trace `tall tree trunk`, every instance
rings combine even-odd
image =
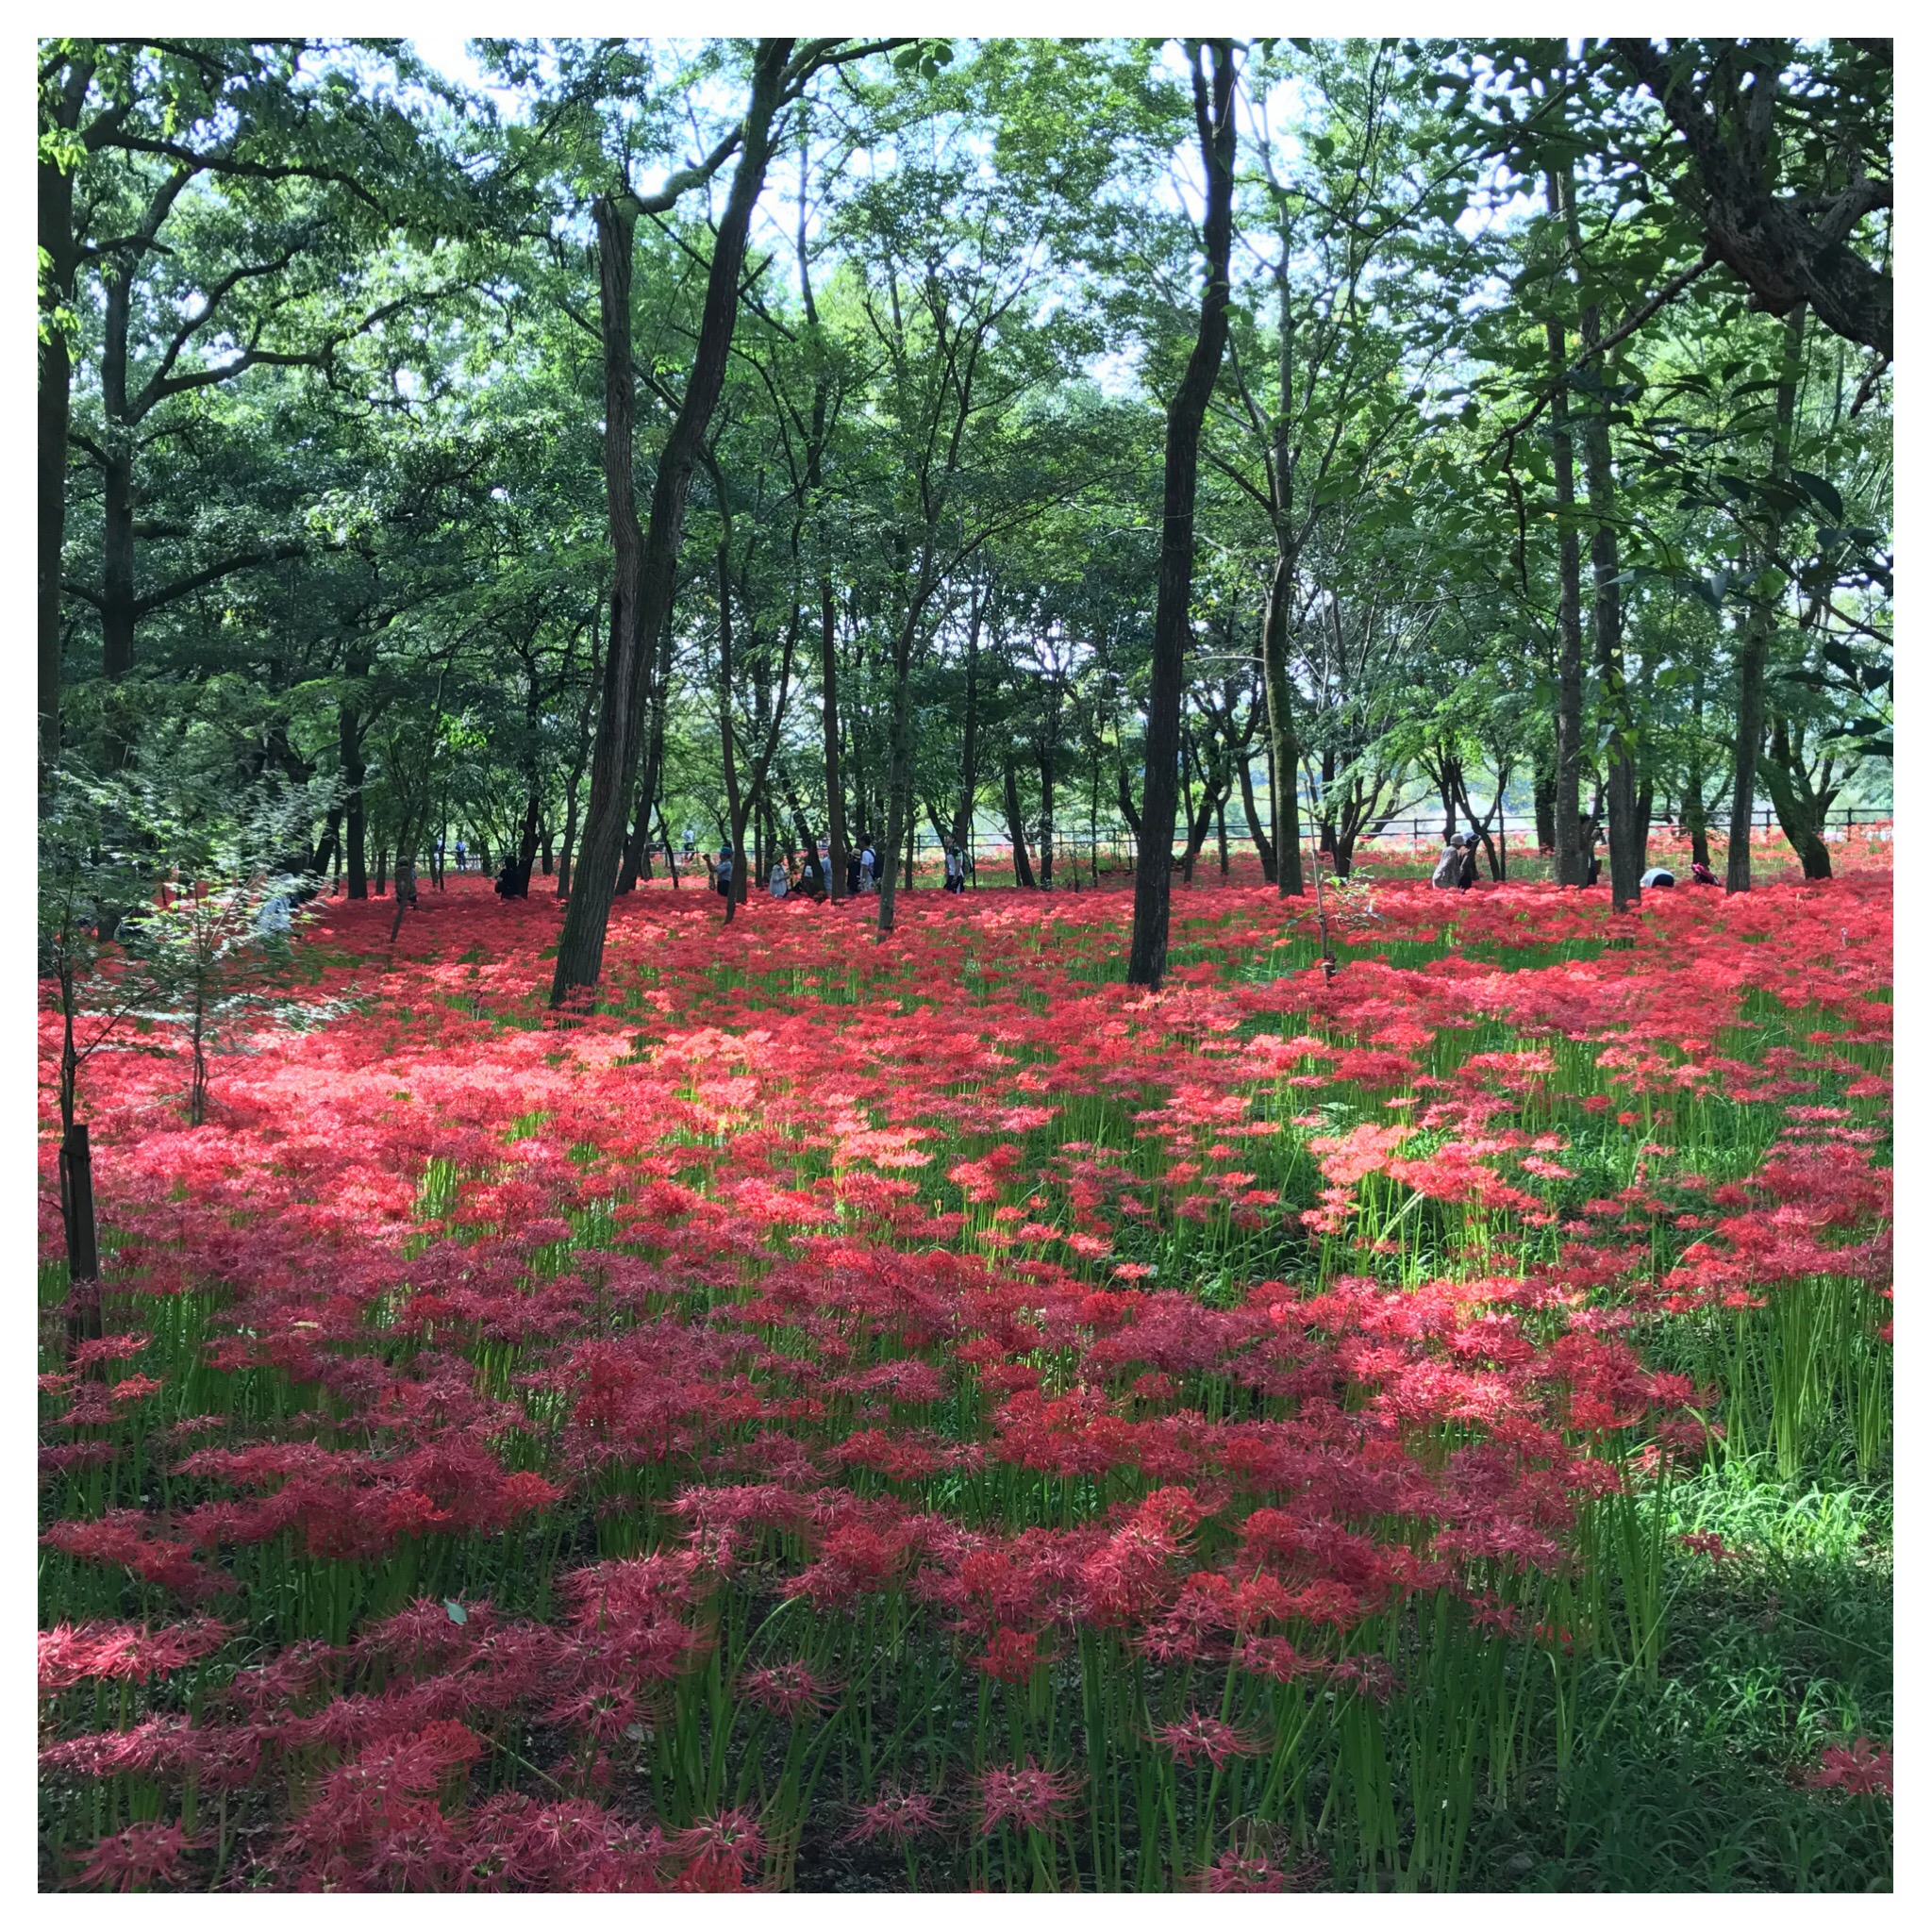
[[[1770,645],[1776,620],[1776,599],[1752,591],[1742,640],[1737,655],[1739,676],[1733,791],[1726,878],[1727,892],[1749,891],[1752,884],[1750,835],[1765,723],[1764,678]],[[1787,316],[1767,475],[1774,484],[1788,476],[1797,384],[1802,359],[1806,309],[1802,302]],[[1778,520],[1768,509],[1764,514],[1769,526],[1751,549],[1754,576],[1767,565],[1767,552],[1775,546]]]
[[[1290,441],[1293,405],[1294,319],[1289,268],[1292,241],[1286,205],[1280,212],[1282,257],[1274,271],[1277,308],[1276,416],[1273,425],[1270,473],[1272,526],[1276,555],[1262,614],[1262,675],[1267,722],[1274,858],[1264,860],[1264,874],[1282,897],[1304,895],[1298,795],[1291,781],[1283,793],[1275,784],[1276,774],[1295,773],[1302,754],[1294,733],[1291,687],[1288,668],[1290,620],[1297,575],[1298,548],[1293,527],[1293,455]],[[1241,775],[1245,801],[1252,788],[1244,762]]]
[[[307,869],[309,874],[318,878],[328,872],[339,852],[342,810],[340,805],[330,808],[326,815],[323,836],[312,852]]]
[[[1244,756],[1240,759],[1239,772],[1244,815],[1262,867],[1265,883],[1276,884],[1276,852],[1274,842],[1263,828],[1257,809],[1254,790],[1250,758]]]
[[[1560,885],[1582,886],[1588,874],[1588,853],[1582,837],[1581,794],[1583,712],[1583,664],[1579,537],[1573,516],[1575,500],[1574,459],[1567,375],[1569,358],[1564,325],[1553,317],[1544,324],[1551,374],[1551,415],[1558,540],[1558,654],[1556,718],[1555,824],[1556,881]],[[1567,159],[1547,178],[1550,211],[1559,222],[1566,219],[1571,167]]]
[[[1268,726],[1271,771],[1271,807],[1274,830],[1273,861],[1264,860],[1268,877],[1276,884],[1278,896],[1303,896],[1305,890],[1301,858],[1301,833],[1297,790],[1291,778],[1302,757],[1293,724],[1291,691],[1288,673],[1289,610],[1293,592],[1295,567],[1285,540],[1281,520],[1276,518],[1277,551],[1263,612],[1263,680]],[[1242,774],[1244,800],[1250,796],[1250,783],[1244,763]],[[1285,783],[1277,781],[1281,774],[1290,774]]]
[[[841,764],[838,708],[837,604],[829,575],[819,579],[822,710],[821,723],[827,833],[824,882],[831,899],[845,899],[848,841]],[[800,170],[795,246],[807,325],[817,328],[818,317],[811,279],[808,232],[809,165],[808,138],[802,106],[799,131]],[[829,380],[822,365],[813,381],[811,430],[807,448],[807,481],[813,492],[822,486],[822,464],[830,400]]]
[[[743,793],[737,764],[735,724],[732,713],[734,630],[728,560],[730,528],[727,515],[717,555],[719,588],[719,692],[722,771],[725,790],[728,839],[731,872],[726,893],[726,924],[734,920],[737,908],[747,896],[751,860],[743,846],[750,806]]]
[[[644,747],[635,861],[626,854],[625,865],[631,869],[633,886],[637,876],[653,877],[648,822],[653,804],[661,802],[665,739],[671,675],[675,648],[672,610],[667,610],[657,646],[657,662],[651,684],[648,729]]]
[[[970,613],[966,663],[961,785],[952,827],[954,846],[962,854],[968,850],[977,787],[977,680],[979,631],[991,592],[991,588],[974,600]]]
[[[1003,804],[1010,840],[1016,884],[1024,889],[1033,889],[1036,883],[1025,841],[1014,764],[1009,752],[1003,761]]]
[[[1157,569],[1157,592],[1146,736],[1146,774],[1127,983],[1156,989],[1163,979],[1166,961],[1183,679],[1190,631],[1196,473],[1201,427],[1220,369],[1227,336],[1232,192],[1236,142],[1233,104],[1237,60],[1231,41],[1190,43],[1196,125],[1208,188],[1203,230],[1207,273],[1196,340],[1166,421],[1162,522]],[[1211,76],[1202,69],[1205,50],[1211,72]]]
[[[1793,745],[1788,721],[1780,715],[1773,718],[1768,755],[1761,767],[1781,829],[1800,860],[1804,877],[1809,881],[1832,877],[1829,851],[1821,835],[1835,789],[1829,785],[1830,768],[1826,763],[1823,793],[1814,791],[1800,748]]]
[[[103,449],[103,572],[101,613],[104,674],[110,682],[122,681],[133,668],[136,622],[134,573],[133,488],[131,425],[127,423],[127,366],[131,263],[115,259],[107,266],[102,362]]]
[[[629,294],[635,217],[604,200],[598,208],[602,332],[606,352],[606,480],[622,609],[609,652],[579,873],[560,935],[550,1003],[560,1007],[575,988],[593,989],[598,983],[630,788],[635,776],[647,666],[640,661],[637,640],[657,638],[672,605],[689,485],[722,387],[735,322],[749,224],[769,158],[769,138],[792,42],[789,39],[759,42],[751,97],[741,126],[739,162],[717,231],[692,369],[657,467],[648,530],[640,547],[631,480],[631,429],[634,408]]]
[[[1532,791],[1537,842],[1540,854],[1554,854],[1557,840],[1556,780],[1555,767],[1539,763],[1535,770]]]
[[[892,663],[892,701],[885,841],[874,847],[877,861],[878,933],[881,941],[893,926],[896,859],[911,821],[912,737],[909,669],[910,655],[934,585],[934,536],[929,529],[921,551],[918,575],[908,611],[895,638]]]
[[[1693,676],[1691,709],[1692,722],[1686,779],[1683,817],[1690,839],[1692,862],[1708,866],[1709,857],[1706,801],[1704,795],[1703,742],[1704,690],[1703,672],[1700,667]]]
[[[1048,743],[1037,747],[1037,761],[1040,778],[1041,806],[1039,835],[1040,864],[1039,882],[1041,890],[1051,889],[1053,881],[1054,845],[1054,774],[1053,746]]]
[[[1593,525],[1591,552],[1593,590],[1591,616],[1593,653],[1609,729],[1607,756],[1607,826],[1613,904],[1616,910],[1634,909],[1641,902],[1641,847],[1637,820],[1636,768],[1638,756],[1637,730],[1625,674],[1608,425],[1602,368],[1594,362],[1578,380],[1591,395],[1590,412],[1584,423],[1583,442],[1588,500]],[[1579,223],[1573,182],[1565,178],[1563,199],[1569,252],[1580,283],[1584,274]],[[1581,304],[1580,333],[1586,349],[1593,349],[1601,338],[1599,305],[1592,301]]]
[[[344,789],[344,816],[346,845],[347,898],[365,901],[370,894],[366,858],[366,808],[364,792],[366,771],[363,756],[363,728],[357,703],[344,696],[339,706],[339,755]],[[369,671],[367,660],[350,659],[345,669],[350,678],[366,678]]]
[[[46,256],[41,299],[46,340],[41,346],[37,400],[38,613],[39,749],[42,766],[53,764],[58,754],[61,674],[62,578],[73,362],[66,335],[55,314],[73,303],[77,258],[73,234],[73,174],[42,158],[37,168],[39,243]],[[80,92],[83,97],[90,66],[82,75]],[[71,111],[77,116],[80,100],[75,98]]]
[[[565,816],[557,876],[557,895],[559,900],[569,899],[577,826],[579,791],[590,755],[591,717],[597,695],[601,658],[597,644],[597,626],[593,618],[591,627],[592,645],[589,677],[579,718],[575,753],[567,777]],[[614,628],[615,613],[613,605],[612,619]]]
[[[845,858],[848,844],[844,810],[843,780],[840,764],[840,740],[838,717],[837,605],[829,581],[821,583],[821,667],[823,700],[823,749],[827,811],[827,863],[830,875],[828,889],[834,900],[846,897]]]

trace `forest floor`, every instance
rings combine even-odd
[[[1324,974],[1316,908],[1207,869],[1174,897],[1169,981],[1155,997],[1123,984],[1130,891],[911,892],[883,945],[859,904],[752,901],[727,929],[716,896],[658,882],[618,902],[596,1014],[546,1012],[556,900],[503,903],[473,875],[429,890],[390,947],[391,904],[321,901],[269,1019],[215,1056],[208,1123],[184,1124],[185,1068],[163,1035],[127,1034],[85,1069],[104,1236],[103,1338],[69,1359],[51,1136],[42,1156],[42,1885],[164,1890],[1052,1889],[1873,1890],[1891,1873],[1890,873],[1864,847],[1832,882],[1648,894],[1638,917],[1538,882],[1441,894],[1375,864],[1324,899],[1337,967]]]

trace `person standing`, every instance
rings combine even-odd
[[[955,893],[962,892],[964,884],[964,870],[963,854],[949,839],[944,846],[945,890]]]
[[[1477,841],[1473,834],[1464,838],[1461,862],[1457,882],[1458,890],[1468,891],[1475,882],[1477,866]]]
[[[467,862],[467,847],[464,839],[459,837],[456,845],[457,870],[460,873],[466,872]]]
[[[783,857],[775,857],[769,874],[768,888],[770,896],[775,900],[783,900],[789,892],[791,884],[788,867]]]
[[[731,846],[725,844],[721,847],[715,870],[715,876],[718,892],[728,900],[731,896],[733,874],[733,855]]]
[[[876,867],[876,856],[868,835],[863,842],[859,858],[858,890],[862,894],[874,891]]]
[[[1454,889],[1459,885],[1463,859],[1464,838],[1460,832],[1452,834],[1449,842],[1439,858],[1431,875],[1430,883],[1435,889],[1447,890]]]

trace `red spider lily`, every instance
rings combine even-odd
[[[213,1125],[184,1131],[164,1061],[105,1058],[91,1095],[116,1301],[152,1312],[44,1379],[49,1550],[132,1574],[92,1582],[196,1601],[239,1589],[235,1616],[266,1632],[258,1585],[312,1558],[408,1595],[411,1575],[463,1576],[461,1593],[351,1624],[341,1643],[275,1643],[195,1707],[138,1686],[213,1653],[213,1624],[65,1624],[42,1637],[49,1691],[112,1678],[126,1688],[122,1724],[49,1699],[49,1773],[256,1793],[255,1872],[284,1885],[375,1889],[621,1890],[745,1884],[764,1858],[639,1825],[641,1766],[707,1662],[742,1701],[801,1722],[843,1695],[818,1660],[748,1670],[743,1642],[773,1603],[828,1642],[878,1624],[1016,1684],[1077,1640],[1141,1669],[1230,1666],[1244,1700],[1307,1678],[1389,1697],[1394,1678],[1360,1626],[1446,1589],[1478,1625],[1558,1643],[1496,1578],[1574,1569],[1586,1504],[1663,1458],[1703,1449],[1709,1393],[1646,1367],[1630,1326],[1683,1308],[1756,1306],[1819,1275],[1857,1284],[1883,1338],[1890,1191],[1861,1059],[1890,1038],[1884,882],[1844,880],[1823,907],[1797,891],[1651,905],[1624,945],[1595,955],[1609,915],[1545,888],[1501,887],[1458,908],[1460,950],[1420,971],[1357,958],[1337,975],[1249,976],[1295,909],[1256,888],[1200,935],[1206,964],[1150,1000],[1063,971],[1117,942],[1123,895],[906,914],[881,962],[918,992],[849,1007],[850,921],[749,910],[724,941],[712,908],[641,891],[611,928],[612,1010],[536,1026],[557,911],[455,890],[405,929],[379,1004],[237,1058]],[[1776,1105],[1784,1127],[1757,1169],[1724,1188],[1676,1167],[1671,1106]],[[319,994],[367,993],[382,908],[332,906]],[[982,1820],[1051,1823],[1074,1788],[1031,1761],[981,1778]],[[1413,1196],[1440,1279],[1346,1246],[1352,1230]],[[1633,1179],[1580,1208],[1585,1113],[1610,1136],[1626,1114]],[[1803,1046],[1741,1049],[1732,1024],[1761,997],[1824,1015]],[[1263,1231],[1210,1306],[1172,1256]],[[1445,913],[1419,889],[1377,885],[1391,941],[1432,938]],[[478,1583],[550,1564],[547,1613],[499,1615]],[[163,1358],[191,1293],[221,1313],[190,1380]],[[925,1828],[937,1801],[856,1792],[879,1839]],[[1133,1125],[1131,1148],[1053,1139],[1089,1103]],[[1308,1200],[1324,1250],[1304,1278],[1272,1248]],[[1158,1741],[1190,1764],[1236,1750],[1198,1714]],[[1515,972],[1491,963],[1515,946],[1573,941],[1591,957]],[[1279,1152],[1312,1148],[1327,1191],[1283,1196]],[[502,1788],[541,1774],[565,1790],[542,1804]],[[1478,1021],[1519,1043],[1463,1054]]]
[[[992,1767],[979,1774],[974,1782],[983,1835],[991,1835],[1003,1823],[1011,1822],[1016,1828],[1030,1831],[1049,1831],[1069,1810],[1081,1783],[1073,1774],[1058,1774],[1041,1768],[1029,1757],[1022,1767]]]
[[[941,1799],[933,1793],[905,1790],[894,1785],[887,1785],[875,1798],[853,1808],[853,1824],[844,1836],[849,1842],[880,1840],[898,1844],[941,1829]]]
[[[1812,1789],[1836,1789],[1849,1795],[1892,1796],[1892,1754],[1890,1746],[1874,1747],[1869,1738],[1860,1736],[1848,1746],[1828,1746],[1823,1752],[1820,1766],[1804,1780]]]
[[[1205,1759],[1218,1771],[1230,1757],[1259,1755],[1269,1747],[1265,1741],[1241,1731],[1220,1719],[1205,1713],[1190,1712],[1180,1719],[1154,1728],[1150,1740],[1186,1765]]]
[[[1013,1684],[1023,1684],[1028,1681],[1041,1658],[1034,1633],[1000,1627],[991,1633],[985,1652],[974,1660],[975,1668],[994,1680]]]
[[[235,1626],[198,1617],[186,1624],[150,1631],[146,1626],[85,1624],[77,1627],[62,1624],[39,1635],[39,1679],[42,1695],[60,1690],[91,1678],[142,1681],[182,1667],[221,1648],[235,1633]]]
[[[668,1839],[668,1850],[687,1861],[685,1878],[706,1890],[736,1889],[765,1857],[768,1845],[757,1819],[745,1809],[729,1808],[699,1821]]]
[[[1253,1854],[1243,1855],[1231,1850],[1223,1853],[1199,1877],[1197,1882],[1202,1890],[1212,1892],[1279,1892],[1287,1890],[1287,1877],[1261,1856]]]
[[[739,1693],[791,1722],[826,1709],[831,1702],[832,1688],[800,1663],[787,1663],[749,1673],[739,1680]]]
[[[96,1842],[75,1882],[83,1888],[100,1888],[122,1891],[143,1890],[181,1875],[181,1862],[185,1853],[200,1840],[186,1837],[179,1825],[136,1824]]]

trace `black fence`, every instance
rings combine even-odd
[[[1124,825],[1057,827],[1054,871],[1069,882],[1131,870],[1138,861],[1138,842]],[[1397,847],[1438,850],[1446,841],[1444,815],[1440,813],[1386,820],[1357,837],[1356,851],[1369,855]],[[1836,808],[1827,814],[1822,832],[1827,842],[1837,842],[1861,827],[1889,832],[1893,815],[1891,808],[1854,806]],[[1473,829],[1485,830],[1507,851],[1532,856],[1540,850],[1534,814],[1509,813]],[[983,870],[1011,875],[1010,844],[993,835],[976,835],[969,841],[969,883]],[[927,829],[914,837],[914,863],[919,871],[939,870],[942,849],[941,840]],[[1257,849],[1251,834],[1229,825],[1226,843],[1230,855],[1253,856]],[[1653,818],[1651,835],[1657,839],[1688,837],[1688,829],[1674,817]],[[1218,869],[1221,845],[1218,835],[1210,834],[1196,858],[1196,870]],[[1774,809],[1764,806],[1753,813],[1753,834],[1772,834],[1778,829]],[[1722,843],[1729,835],[1730,818],[1726,809],[1707,822],[1708,836]],[[1028,858],[1037,878],[1041,865],[1037,840],[1028,840]],[[1458,815],[1454,830],[1473,830],[1468,819]],[[1177,838],[1174,858],[1181,858],[1183,844]]]

